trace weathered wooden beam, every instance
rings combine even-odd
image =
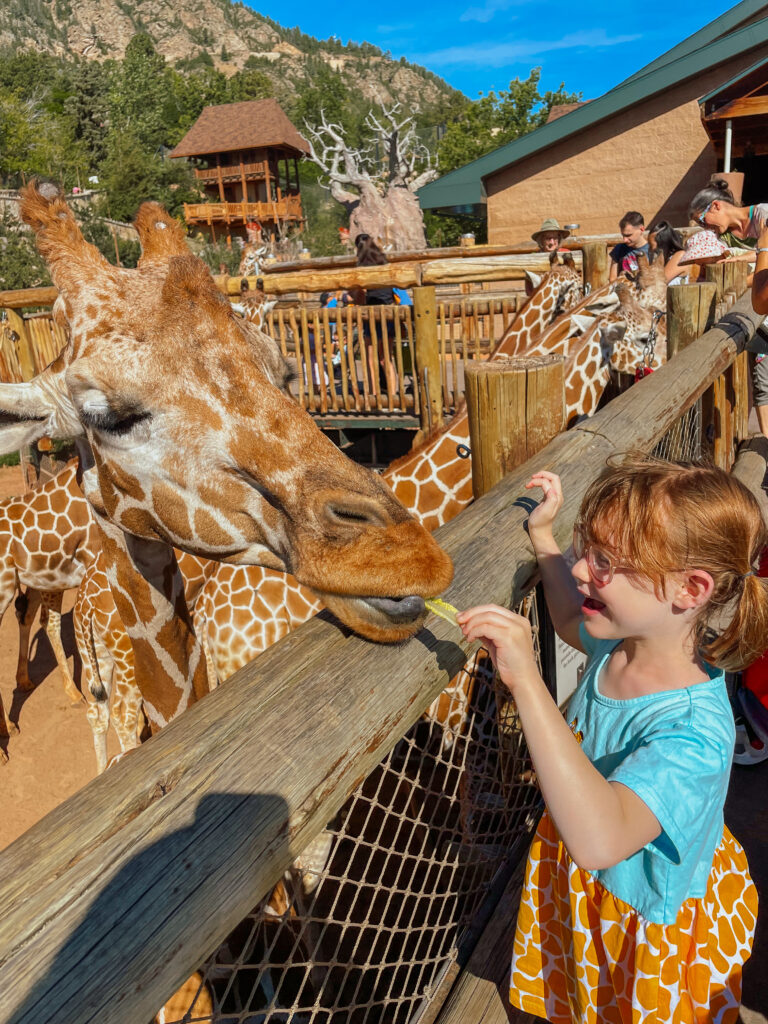
[[[410,262],[422,262],[446,258],[475,258],[487,256],[536,253],[540,251],[531,240],[507,245],[492,245],[458,246],[439,248],[430,248],[387,253],[387,258],[390,263]],[[333,269],[355,266],[355,255],[344,255],[332,257],[318,257],[308,260],[274,263],[264,268],[265,275],[288,273],[309,269]],[[572,236],[565,239],[560,247],[572,250],[582,249],[584,245],[597,242],[609,247],[621,243],[621,235],[595,235],[593,236]]]
[[[58,295],[58,291],[54,286],[36,288],[0,291],[0,308],[16,309],[35,306],[51,306],[55,301]]]
[[[131,1024],[148,1019],[281,876],[293,857],[326,825],[350,793],[391,748],[466,661],[469,651],[455,626],[434,618],[408,643],[384,649],[346,634],[324,613],[281,641],[129,756],[50,813],[0,855],[0,1019],[13,1024]],[[610,454],[635,445],[648,451],[676,419],[729,364],[762,320],[745,296],[725,320],[660,369],[585,422],[562,435],[436,534],[454,560],[457,574],[445,597],[461,608],[486,600],[509,605],[529,590],[537,568],[523,525],[526,512],[514,504],[533,468],[559,472],[566,498],[554,532],[565,547],[584,490]]]
[[[760,95],[758,96],[744,96],[727,103],[711,113],[703,117],[704,122],[709,123],[724,120],[764,114],[768,114],[768,96]]]
[[[545,273],[550,269],[549,253],[535,253],[522,255],[518,254],[475,258],[453,259],[438,259],[422,265],[422,283],[427,284],[448,284],[474,281],[521,280],[525,278],[526,272]],[[576,267],[581,267],[581,253],[575,252],[573,256]]]

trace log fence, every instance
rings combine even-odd
[[[449,1022],[440,1009],[518,862],[537,814],[538,797],[527,776],[524,744],[508,729],[503,746],[509,770],[502,771],[493,685],[483,658],[450,624],[433,618],[412,641],[385,650],[342,632],[324,612],[277,644],[100,778],[91,782],[0,854],[0,1018],[12,1024],[134,1024],[148,1020],[194,970],[214,1009],[183,1018],[208,1024],[361,1024]],[[535,620],[536,563],[524,527],[523,486],[534,468],[559,472],[566,498],[554,531],[559,544],[567,547],[582,494],[610,455],[633,447],[648,451],[664,446],[680,419],[727,375],[761,321],[744,295],[722,318],[657,371],[539,451],[436,534],[457,569],[446,599],[461,607],[484,601],[520,606]],[[717,394],[690,434],[689,454],[723,435],[719,458],[730,468],[743,425],[744,390],[734,388],[731,403]],[[450,736],[422,715],[468,662],[472,683],[460,725]],[[327,833],[331,850],[314,889],[303,888],[294,868],[298,855]],[[256,902],[282,880],[293,894],[283,912]],[[477,1024],[481,1010],[464,993],[463,1014],[449,1019]]]

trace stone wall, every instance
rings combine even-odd
[[[718,168],[716,155],[701,122],[697,99],[768,55],[768,44],[694,79],[674,87],[487,178],[488,212],[488,241],[494,245],[527,238],[546,217],[555,217],[562,223],[578,223],[580,235],[616,232],[619,218],[628,210],[640,210],[648,225],[661,216],[678,225],[687,223],[687,210],[690,199]]]

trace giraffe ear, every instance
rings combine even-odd
[[[116,271],[106,260],[95,246],[85,241],[73,215],[56,186],[45,183],[41,184],[35,180],[21,189],[20,215],[35,233],[39,250],[49,267],[54,284],[68,301],[76,299],[82,287],[97,279],[114,277]]]
[[[576,268],[573,256],[570,251],[563,254],[561,254],[562,264],[563,265],[572,269]]]
[[[623,339],[627,329],[626,323],[621,321],[601,325],[600,329],[603,342],[611,346],[614,345]]]
[[[532,292],[538,289],[542,281],[542,276],[530,271],[526,271],[526,292],[529,296]]]
[[[43,436],[59,439],[69,439],[84,435],[84,431],[64,387],[63,372],[54,373],[49,367],[31,381],[24,383],[0,383],[0,452],[5,454],[34,443]]]
[[[595,317],[584,314],[576,314],[571,314],[571,325],[573,332],[578,331],[582,333],[586,332],[595,322]]]
[[[161,205],[155,202],[145,202],[139,207],[134,222],[142,248],[142,256],[137,264],[141,267],[166,264],[174,256],[185,256],[190,254],[181,225],[169,215]]]
[[[589,301],[584,308],[588,311],[592,311],[609,312],[616,308],[619,304],[619,298],[615,291],[611,290],[604,294],[596,296],[593,300]]]

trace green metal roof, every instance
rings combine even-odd
[[[763,0],[742,0],[723,14],[644,67],[620,84],[625,84],[653,71],[690,53],[733,31],[739,25],[765,8],[768,16],[768,4]]]
[[[424,186],[418,194],[423,209],[454,209],[458,207],[477,207],[486,202],[484,178],[563,140],[654,95],[736,56],[768,42],[768,17],[723,36],[728,19],[739,11],[736,23],[768,5],[745,0],[729,12],[641,71],[602,96]],[[712,28],[719,25],[717,37],[693,50],[681,50],[681,55],[665,60],[671,54],[698,38],[710,37]]]
[[[732,85],[742,80],[756,70],[768,64],[768,57],[762,59],[736,75],[726,82],[719,85],[710,92],[699,99],[699,104],[701,105],[714,98],[719,94],[727,89]]]

